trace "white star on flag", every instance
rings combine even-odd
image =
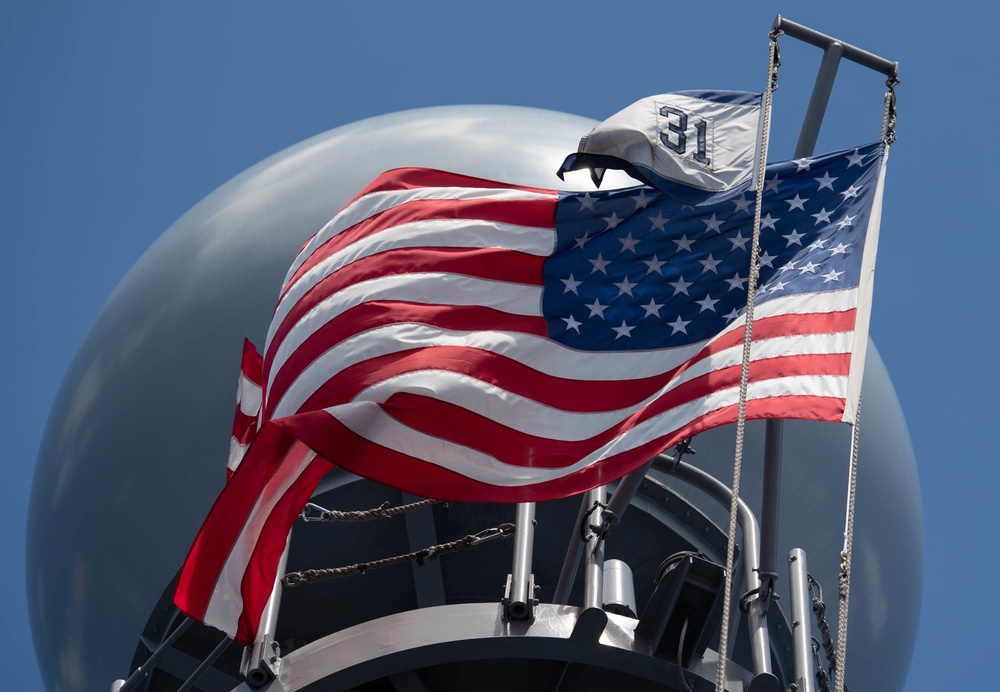
[[[686,325],[690,323],[691,320],[685,321],[679,315],[674,322],[668,323],[668,326],[670,326],[675,334],[679,332],[687,333],[686,330]]]
[[[616,339],[623,337],[627,338],[631,337],[631,331],[636,327],[627,325],[624,319],[619,327],[611,327],[618,335]]]

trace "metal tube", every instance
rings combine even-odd
[[[628,564],[621,560],[615,559],[610,559],[605,562],[604,569],[602,608],[607,612],[623,615],[632,618],[636,618],[638,613],[635,594],[633,574]]]
[[[815,692],[813,660],[811,645],[812,634],[810,617],[811,613],[806,556],[806,552],[798,547],[789,552],[789,574],[794,660],[794,667],[798,692]]]
[[[744,556],[742,552],[735,558],[732,585],[734,591],[740,593],[745,593],[751,588],[747,585],[745,572],[743,568]],[[742,614],[739,608],[730,608],[729,632],[735,634]],[[732,659],[735,649],[737,637],[731,635],[728,639],[728,645],[725,654],[728,659]]]
[[[190,618],[185,617],[178,627],[156,648],[142,665],[121,685],[116,688],[114,687],[115,692],[132,692],[138,685],[149,673],[168,648],[169,648],[180,638],[193,622]]]
[[[842,48],[844,58],[890,77],[895,77],[898,73],[898,62],[893,62],[828,36],[809,28],[786,19],[779,15],[775,19],[772,29],[781,31],[787,35],[825,50],[831,43],[839,43]]]
[[[676,462],[663,454],[653,459],[655,467],[701,490],[728,509],[732,501],[732,490],[723,483],[709,474],[684,462]],[[760,538],[757,520],[745,502],[740,498],[737,504],[737,521],[743,534],[743,567],[745,583],[756,588],[760,585],[758,576],[760,549]],[[749,610],[747,617],[749,629],[752,661],[755,675],[771,672],[771,658],[768,632],[765,618],[760,606],[759,599],[752,599],[749,604]]]
[[[518,503],[516,510],[516,531],[515,535],[510,600],[507,614],[513,619],[525,619],[531,616],[534,595],[531,591],[531,575],[533,554],[535,502]]]
[[[578,514],[575,521],[567,550],[552,600],[554,604],[567,604],[577,572],[584,545],[580,530],[585,514],[593,505],[588,495],[584,494]],[[619,522],[653,462],[651,461],[624,477],[619,483],[608,504],[607,512],[612,512]]]
[[[796,147],[793,156],[799,158],[812,155],[814,151],[819,132],[830,97],[843,52],[844,46],[838,42],[832,42],[826,48],[824,53]]]
[[[278,653],[274,635],[276,631],[282,591],[281,578],[286,569],[288,554],[288,542],[279,561],[275,583],[270,596],[261,617],[256,637],[248,658],[245,675],[252,686],[261,686],[275,674],[275,665],[278,660]]]
[[[764,465],[762,478],[763,488],[761,522],[761,535],[760,574],[771,575],[777,573],[777,538],[779,519],[781,468],[782,454],[782,422],[779,418],[766,420]],[[770,593],[763,604],[765,611],[770,602]]]
[[[608,506],[604,511],[605,515],[610,515],[610,520],[615,523],[619,522],[633,499],[653,462],[651,459],[646,464],[623,477],[618,483],[608,502]]]
[[[603,602],[603,586],[604,544],[603,537],[599,534],[590,529],[586,534],[584,558],[584,608],[602,608]],[[588,524],[598,526],[602,524],[602,505],[606,497],[604,485],[587,492],[588,506],[593,508]]]
[[[583,538],[581,534],[581,526],[587,511],[592,505],[588,503],[589,493],[583,493],[577,516],[572,528],[571,534],[566,553],[554,593],[552,599],[552,603],[560,605],[568,604],[569,596],[578,570],[580,559],[584,546]]]
[[[201,677],[225,651],[232,642],[231,638],[226,635],[219,643],[206,659],[200,664],[189,678],[188,678],[176,692],[187,692],[193,688],[195,684]]]

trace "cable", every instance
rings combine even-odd
[[[686,692],[692,692],[691,688],[688,684],[682,662],[682,656],[689,620],[686,614],[681,628],[678,646],[677,657],[677,664],[681,682],[685,691]]]

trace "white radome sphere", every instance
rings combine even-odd
[[[367,182],[386,169],[412,165],[439,168],[522,185],[590,189],[583,173],[559,182],[554,172],[594,121],[553,111],[501,106],[453,106],[407,111],[369,119],[323,133],[264,160],[216,190],[175,223],[138,261],[108,300],[74,358],[51,411],[37,463],[29,513],[27,560],[29,608],[36,650],[48,691],[83,692],[108,689],[114,679],[127,676],[143,625],[181,563],[202,520],[223,484],[240,348],[244,336],[262,344],[283,274],[300,246]],[[914,457],[898,402],[878,353],[872,347],[866,374],[847,680],[855,689],[901,690],[913,649],[922,587],[922,516]],[[790,547],[806,548],[811,570],[824,581],[831,620],[836,625],[835,573],[842,532],[849,432],[844,425],[791,422],[786,424],[779,565]],[[700,435],[692,461],[728,484],[732,474],[732,427]],[[760,426],[750,426],[742,494],[753,506],[759,504]],[[725,527],[725,514],[692,492],[685,494]]]

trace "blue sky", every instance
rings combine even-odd
[[[999,477],[996,447],[986,441],[998,411],[996,370],[983,368],[994,350],[987,298],[995,292],[992,262],[1000,250],[987,185],[997,146],[989,131],[995,19],[963,2],[713,3],[619,2],[393,3],[350,7],[328,2],[6,2],[0,9],[0,231],[0,286],[7,305],[0,347],[8,373],[1,417],[8,499],[0,505],[0,548],[8,559],[0,574],[0,590],[9,595],[0,640],[8,662],[5,689],[41,690],[24,605],[24,533],[32,471],[49,408],[78,343],[118,281],[159,235],[196,202],[248,166],[307,137],[365,117],[422,106],[483,103],[535,106],[603,119],[634,100],[655,93],[689,88],[763,89],[768,29],[777,13],[900,63],[898,140],[889,167],[872,332],[901,401],[918,459],[925,511],[926,561],[921,625],[907,690],[955,689],[972,682],[995,645],[1000,606],[980,587],[992,583],[1000,562],[991,550]],[[840,148],[874,140],[880,123],[882,79],[847,62],[843,64],[817,150]],[[790,158],[821,52],[786,38],[772,134],[771,160]]]

